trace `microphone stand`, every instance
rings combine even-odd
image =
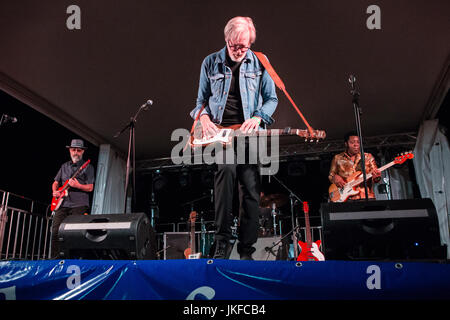
[[[153,104],[153,100],[149,100],[141,106],[140,106],[136,114],[132,117],[130,119],[129,123],[125,126],[113,137],[116,138],[122,134],[126,129],[129,129],[129,139],[127,160],[126,171],[125,192],[124,213],[126,213],[127,201],[127,196],[129,181],[130,168],[131,164],[130,163],[131,153],[133,158],[132,161],[132,174],[133,172],[132,187],[133,192],[132,195],[132,206],[135,207],[136,196],[135,179],[135,127],[137,120],[137,118],[141,111],[145,111],[148,110],[149,105]]]
[[[291,211],[292,230],[290,233],[292,232],[293,236],[293,240],[294,244],[293,245],[295,259],[299,255],[298,248],[298,240],[296,232],[294,231],[298,229],[298,228],[295,217],[294,210],[294,205],[297,201],[301,203],[303,203],[303,202],[299,197],[295,195],[293,191],[290,189],[283,183],[274,175],[273,174],[273,178],[290,193],[289,198],[290,199]],[[284,239],[287,235],[283,237]]]
[[[356,78],[354,75],[350,75],[349,79],[352,89],[350,92],[353,96],[352,101],[355,117],[357,133],[359,138],[361,158],[361,168],[363,176],[363,180],[365,193],[365,200],[368,201],[368,193],[366,173],[365,164],[365,155],[363,145],[362,135],[361,128],[361,119],[360,117],[362,113],[359,104],[359,97],[360,95],[355,86]]]

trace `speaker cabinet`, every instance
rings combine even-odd
[[[164,260],[171,259],[185,259],[184,250],[189,247],[190,237],[190,232],[164,232]],[[205,258],[209,257],[209,252],[214,240],[214,231],[208,231],[203,233],[199,231],[195,232],[196,243],[196,247],[197,253],[201,253],[201,257]]]
[[[436,211],[431,199],[412,199],[410,200],[359,201],[340,203],[322,203],[321,208],[321,215],[323,231],[323,250],[326,260],[433,260],[446,258],[446,247],[441,245]]]
[[[66,218],[61,224],[58,232],[59,254],[60,258],[68,259],[119,260],[156,259],[156,240],[154,231],[147,216],[143,213],[133,213],[129,214],[107,214],[85,215],[73,215]]]

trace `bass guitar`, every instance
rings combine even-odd
[[[266,136],[288,136],[286,135],[303,137],[306,140],[314,141],[314,140],[318,141],[321,139],[325,139],[326,135],[325,131],[321,130],[313,130],[312,134],[307,130],[286,128],[284,129],[273,129],[253,131],[252,133],[243,133],[238,129],[241,127],[241,123],[227,127],[217,126],[219,130],[217,134],[213,137],[209,137],[195,138],[193,133],[191,136],[189,142],[192,148],[199,147],[204,147],[208,145],[216,143],[220,143],[226,147],[232,144],[233,138],[241,136],[246,136],[250,137],[253,136],[257,137]]]
[[[66,181],[65,182],[59,189],[56,190],[60,192],[60,197],[53,197],[51,203],[51,208],[50,206],[51,211],[54,211],[58,209],[61,205],[64,199],[68,194],[68,189],[70,188],[69,181],[70,179],[74,179],[83,169],[85,169],[90,162],[90,160],[87,160],[73,175],[71,178]]]
[[[184,250],[184,254],[186,259],[197,259],[201,258],[201,252],[197,253],[196,250],[195,228],[195,224],[197,212],[193,211],[190,214],[190,220],[189,218],[191,231],[190,232],[190,244],[188,248]]]
[[[360,191],[355,188],[363,182],[363,177],[362,172],[358,171],[346,179],[346,184],[341,188],[337,187],[335,184],[331,184],[328,191],[329,193],[329,198],[331,202],[345,202],[351,196],[358,194]],[[413,159],[414,157],[413,153],[410,152],[397,157],[393,161],[377,169],[381,172],[396,164],[400,164],[404,163],[408,159]],[[366,179],[370,179],[372,177],[372,173],[369,173],[366,175]]]
[[[312,242],[311,230],[309,220],[309,207],[307,202],[303,202],[303,209],[305,216],[305,224],[306,238],[306,242],[298,241],[298,245],[299,245],[301,249],[300,253],[297,258],[297,261],[325,261],[325,257],[319,249],[321,245],[321,240],[319,240]]]

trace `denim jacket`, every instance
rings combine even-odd
[[[240,76],[239,80],[244,118],[246,120],[254,116],[262,117],[261,126],[269,125],[274,122],[272,115],[277,107],[278,101],[275,85],[273,81],[256,56],[251,50],[248,50],[240,68]],[[217,124],[221,124],[230,86],[232,73],[230,68],[225,65],[226,56],[226,46],[219,51],[211,54],[206,57],[203,62],[201,68],[197,101],[196,100],[196,107],[189,113],[194,120],[205,102],[206,106],[201,115],[208,114],[213,122]]]

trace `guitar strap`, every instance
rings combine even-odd
[[[265,55],[261,52],[259,52],[253,51],[257,57],[269,74],[275,83],[278,88],[284,93],[293,106],[294,108],[305,124],[309,132],[310,132],[311,136],[314,136],[312,127],[309,124],[306,119],[301,112],[286,90],[285,86],[283,82],[269,62]]]
[[[191,136],[193,133],[195,128],[198,121],[200,117],[202,112],[204,109],[206,105],[206,102],[205,102],[200,109],[195,119],[190,132]]]
[[[196,126],[201,115],[201,114],[204,109],[206,105],[206,102],[205,102],[200,109],[195,119],[190,132],[190,137],[189,135],[188,140],[186,144],[183,149],[183,153],[186,150],[190,142],[190,138],[191,140]]]

